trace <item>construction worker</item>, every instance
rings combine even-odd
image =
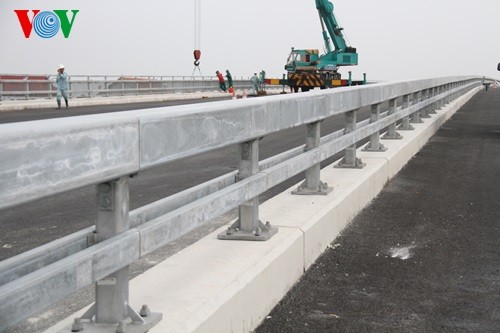
[[[228,84],[228,92],[234,96],[234,92],[233,81],[231,73],[230,74],[229,70],[226,70],[226,76]]]
[[[259,81],[260,85],[260,91],[264,92],[265,90],[265,79],[266,73],[263,69],[260,73]]]
[[[233,81],[231,73],[230,74],[229,70],[226,70],[226,77],[228,82],[228,86],[229,88],[233,87]]]
[[[227,90],[223,75],[218,71],[216,71],[216,75],[217,75],[219,81],[220,89],[225,92],[227,91]]]
[[[258,79],[257,73],[253,73],[255,74],[251,77],[252,88],[257,96],[259,89],[259,77]]]
[[[64,98],[66,107],[67,108],[69,107],[68,102],[68,79],[67,81],[68,75],[63,71],[65,71],[65,67],[61,64],[58,68],[57,72],[58,72],[55,83],[57,90],[56,97],[57,105],[58,105],[57,109],[61,109],[61,96]]]

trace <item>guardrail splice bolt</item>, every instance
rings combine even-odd
[[[74,332],[79,332],[83,330],[83,324],[80,317],[76,317],[72,325],[71,331]]]
[[[143,306],[142,304],[142,307],[140,311],[140,316],[142,317],[146,317],[150,315],[150,313],[151,313],[149,308],[148,305],[144,304]]]
[[[126,326],[124,321],[119,321],[119,322],[116,329],[116,333],[125,333],[125,328]]]

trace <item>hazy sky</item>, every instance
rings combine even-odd
[[[0,73],[55,73],[58,64],[64,63],[69,74],[148,75],[191,75],[193,70],[194,30],[194,0],[135,0],[0,0]],[[359,66],[341,68],[343,76],[351,69],[356,80],[366,71],[369,80],[397,80],[455,75],[484,75],[498,78],[497,65],[500,60],[500,0],[333,0],[336,15],[350,44],[359,50]],[[324,49],[319,20],[314,0],[202,0],[201,67],[203,75],[214,75],[215,70],[229,70],[236,76],[250,77],[254,71],[266,70],[268,76],[279,77],[285,72],[283,68],[291,47]],[[49,39],[40,38],[33,30],[30,39],[25,38],[14,9],[39,9],[44,12],[59,9],[79,9],[69,38],[65,39],[61,32]]]

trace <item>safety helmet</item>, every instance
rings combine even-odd
[[[60,64],[58,68],[59,69],[63,69],[66,67],[62,64]]]

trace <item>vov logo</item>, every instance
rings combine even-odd
[[[34,30],[39,37],[46,38],[52,38],[61,30],[65,38],[68,38],[72,29],[76,16],[79,10],[71,10],[72,16],[70,20],[67,14],[69,10],[41,11],[37,9],[30,11],[34,14],[30,21],[29,14],[30,10],[13,10],[17,15],[25,37],[30,39],[31,32]]]

